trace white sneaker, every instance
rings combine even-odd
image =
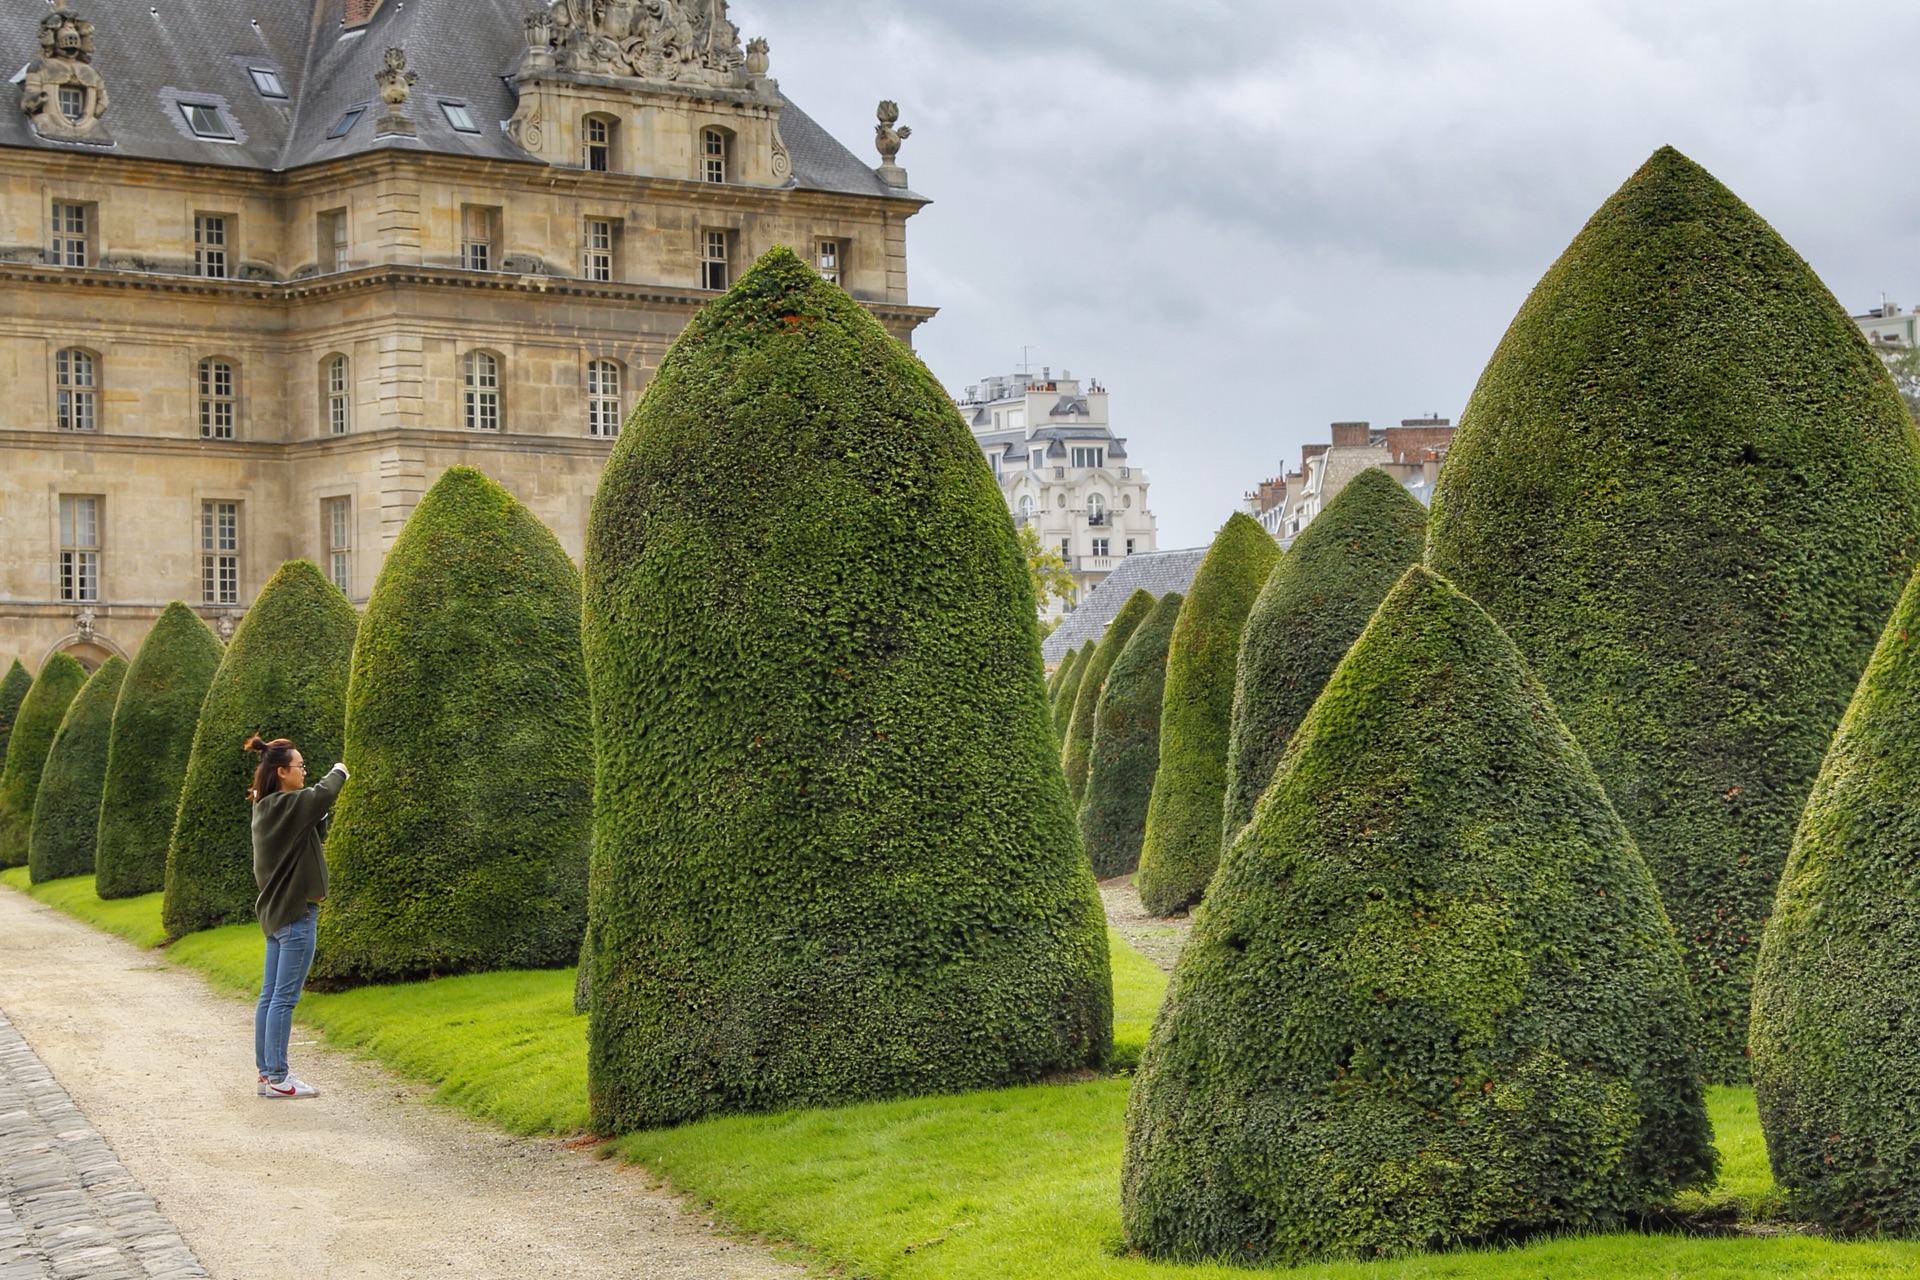
[[[284,1080],[278,1083],[263,1079],[261,1085],[261,1096],[288,1099],[317,1097],[318,1090],[289,1074]]]
[[[269,1096],[268,1081],[265,1073],[260,1073],[257,1077],[257,1094],[262,1097]]]

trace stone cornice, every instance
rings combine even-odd
[[[240,461],[295,460],[407,448],[440,448],[504,453],[594,457],[607,457],[615,443],[613,439],[532,434],[480,432],[440,428],[412,427],[360,431],[338,436],[306,437],[290,441],[206,440],[192,438],[0,428],[0,449],[33,448],[52,450],[84,449],[88,452],[155,455],[184,455]]]

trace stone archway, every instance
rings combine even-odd
[[[41,667],[53,654],[63,652],[79,661],[90,673],[96,670],[112,655],[129,660],[125,651],[110,639],[96,632],[76,632],[62,637],[49,647],[41,660]]]

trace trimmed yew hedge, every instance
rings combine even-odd
[[[1260,523],[1238,511],[1224,525],[1205,556],[1186,597],[1171,640],[1160,729],[1160,761],[1149,806],[1136,883],[1147,911],[1166,916],[1200,901],[1221,853],[1226,773],[1238,655],[1243,627],[1254,603],[1282,552]]]
[[[1055,693],[1051,708],[1051,718],[1057,740],[1064,744],[1082,677],[1096,651],[1096,641],[1089,640],[1071,669],[1067,671]]]
[[[1300,726],[1258,811],[1228,850],[1172,981],[1135,1079],[1128,1111],[1122,1213],[1128,1243],[1154,1258],[1265,1263],[1382,1256],[1509,1240],[1539,1231],[1624,1226],[1714,1176],[1715,1156],[1693,1049],[1698,1027],[1675,941],[1652,878],[1576,743],[1509,641],[1482,609],[1428,570],[1415,566],[1390,593]]]
[[[32,676],[19,660],[14,659],[4,678],[0,678],[0,769],[3,769],[10,736],[21,705],[32,682]]]
[[[201,707],[167,858],[162,917],[170,936],[254,919],[257,887],[253,874],[250,791],[258,758],[242,746],[250,736],[291,739],[301,751],[309,779],[317,781],[342,757],[346,688],[358,617],[347,598],[308,560],[285,562],[260,592],[231,639]]]
[[[692,321],[665,358],[604,471],[587,538],[585,636],[599,750],[594,864],[589,1079],[594,1130],[611,1133],[708,1116],[1007,1085],[1102,1062],[1111,1041],[1111,992],[1102,906],[1079,844],[1047,715],[1033,582],[986,460],[935,378],[867,312],[785,249],[775,249]]]
[[[45,662],[19,706],[4,768],[0,770],[0,867],[23,866],[29,863],[33,810],[46,761],[69,704],[88,680],[86,669],[67,653],[56,653]]]
[[[1227,843],[1250,818],[1289,741],[1329,677],[1393,585],[1423,555],[1426,527],[1426,509],[1400,484],[1379,468],[1370,468],[1351,479],[1301,533],[1267,579],[1246,621],[1238,660],[1227,764],[1223,833]]]
[[[68,705],[46,759],[34,804],[28,872],[33,883],[94,873],[98,824],[114,710],[128,664],[117,656],[111,656],[86,681]]]
[[[1474,596],[1506,628],[1553,695],[1659,880],[1705,1012],[1712,1078],[1743,1080],[1753,962],[1798,817],[1824,753],[1920,546],[1920,438],[1882,363],[1820,280],[1771,227],[1700,167],[1668,147],[1655,154],[1596,214],[1536,287],[1480,378],[1436,487],[1428,562]]]
[[[353,775],[339,802],[328,842],[330,893],[321,910],[314,976],[334,986],[510,968],[561,968],[575,965],[585,924],[593,752],[580,641],[580,579],[555,536],[504,488],[471,466],[450,467],[421,499],[386,557],[359,628],[347,691],[344,750]]]
[[[1159,730],[1169,643],[1183,597],[1176,591],[1163,596],[1133,634],[1108,673],[1097,707],[1085,800],[1078,814],[1083,843],[1097,880],[1132,873],[1138,864],[1147,808],[1159,762]]]
[[[1070,649],[1047,680],[1047,694],[1050,706],[1055,702],[1061,685],[1070,674],[1079,659],[1079,649]]]
[[[1109,672],[1137,628],[1152,611],[1156,599],[1143,589],[1136,589],[1122,605],[1079,674],[1061,753],[1062,763],[1072,801],[1076,807],[1083,802],[1089,768],[1090,754],[1099,697]]]
[[[1760,948],[1751,1028],[1752,1076],[1776,1182],[1788,1195],[1795,1215],[1819,1222],[1836,1234],[1920,1236],[1920,948],[1920,842],[1915,839],[1914,795],[1920,784],[1920,743],[1913,730],[1920,709],[1920,577],[1916,575],[1889,623],[1834,739],[1805,809]]]
[[[183,602],[169,603],[147,635],[123,679],[114,714],[96,845],[96,890],[102,899],[131,897],[163,889],[168,847],[202,702],[222,656],[222,642]]]

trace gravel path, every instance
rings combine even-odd
[[[131,1176],[121,1189],[137,1196],[142,1185],[215,1280],[288,1280],[309,1277],[569,1278],[619,1280],[796,1280],[802,1273],[755,1246],[722,1237],[674,1196],[652,1189],[644,1171],[547,1141],[508,1138],[435,1105],[379,1067],[315,1046],[294,1048],[295,1070],[323,1091],[315,1101],[281,1102],[255,1096],[250,1004],[212,992],[200,978],[6,889],[0,889],[0,1008],[105,1142],[98,1150],[77,1142],[74,1159],[106,1177],[102,1154]],[[0,1280],[12,1280],[9,1228],[17,1225],[0,1215]],[[83,1229],[114,1230],[111,1206],[75,1217]],[[98,1269],[60,1270],[62,1278],[118,1275],[101,1253]],[[11,1179],[32,1159],[0,1146]],[[0,1136],[12,1107],[0,1091]]]
[[[1131,874],[1103,881],[1099,885],[1108,922],[1136,950],[1164,970],[1170,971],[1190,934],[1193,919],[1184,912],[1173,917],[1162,918],[1149,915],[1143,906]]]

